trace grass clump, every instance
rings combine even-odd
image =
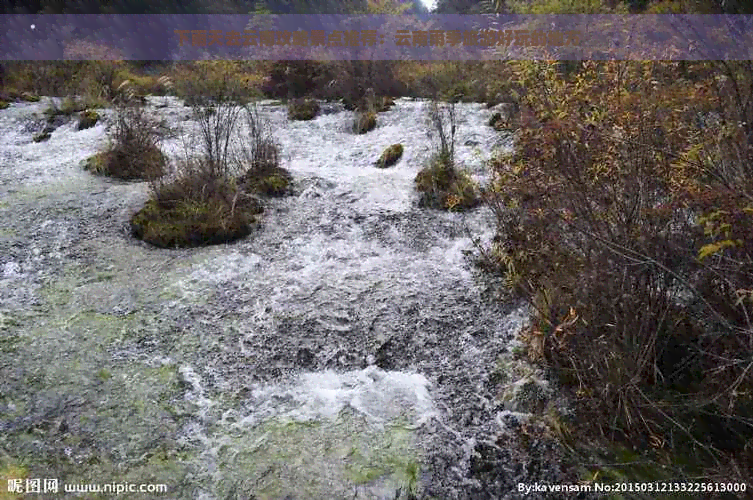
[[[96,111],[92,110],[85,110],[80,114],[78,123],[77,130],[84,130],[93,127],[99,121],[100,117]]]
[[[291,120],[310,120],[316,117],[320,110],[320,105],[314,98],[299,98],[291,100],[288,106],[288,118]]]
[[[280,166],[280,149],[278,144],[274,141],[269,123],[262,118],[255,109],[247,108],[246,119],[249,141],[241,143],[240,152],[240,163],[244,173],[239,180],[239,184],[247,191],[263,196],[279,197],[290,193],[292,177],[288,171]]]
[[[355,117],[353,125],[353,132],[357,134],[364,134],[372,130],[376,127],[377,121],[377,117],[376,112],[372,111],[368,111],[366,112],[358,112]]]
[[[473,208],[480,204],[480,199],[474,182],[467,173],[458,171],[449,158],[438,154],[432,158],[428,166],[421,170],[417,175],[415,179],[416,188],[421,194],[419,201],[419,206],[448,210],[465,210]]]
[[[114,128],[111,133],[110,144],[105,150],[91,158],[85,163],[84,168],[94,173],[124,180],[150,180],[161,177],[165,173],[167,166],[167,159],[160,149],[159,144],[166,132],[160,124],[146,115],[142,105],[128,106],[121,105],[117,108]]]
[[[155,191],[155,196],[147,202],[145,206],[132,217],[131,224],[132,234],[136,237],[161,248],[190,247],[226,243],[247,236],[251,232],[253,225],[259,222],[259,216],[263,211],[263,207],[258,200],[239,191],[235,183],[226,178],[216,178],[206,174],[208,166],[198,163],[192,166],[187,166],[180,178],[173,182],[160,185]]]
[[[402,156],[404,149],[402,144],[394,144],[385,149],[385,150],[375,165],[379,168],[384,168],[389,167],[397,163]]]
[[[475,183],[466,172],[459,171],[455,165],[454,152],[454,145],[456,129],[456,111],[453,103],[441,105],[435,100],[430,103],[427,113],[430,125],[439,138],[438,152],[433,155],[427,166],[418,173],[415,179],[416,188],[421,194],[419,201],[419,206],[448,210],[465,210],[473,208],[480,204],[480,199]]]

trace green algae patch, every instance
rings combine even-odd
[[[389,167],[395,164],[399,161],[403,154],[404,149],[402,144],[393,144],[386,149],[378,160],[376,164],[377,168],[384,168]]]
[[[284,498],[288,495],[315,500],[330,500],[350,498],[355,487],[372,492],[374,497],[393,496],[396,491],[418,491],[419,460],[413,447],[413,432],[401,422],[378,425],[369,424],[363,416],[352,411],[343,410],[336,419],[299,422],[282,418],[272,418],[247,431],[237,432],[225,438],[219,448],[218,457],[221,470],[232,471],[239,476],[225,476],[220,497],[225,497],[232,488],[250,492],[259,500],[270,500]]]
[[[214,200],[198,201],[187,199],[171,204],[162,204],[154,199],[150,200],[131,219],[132,234],[137,238],[162,248],[193,247],[231,242],[249,235],[254,227],[258,225],[263,208],[253,198],[239,197],[234,206]]]
[[[10,491],[11,482],[20,481],[21,487],[25,486],[25,481],[29,476],[29,472],[27,468],[16,462],[7,458],[0,458],[0,500],[21,500],[25,495]]]

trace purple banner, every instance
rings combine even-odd
[[[596,60],[753,60],[753,16],[741,15],[559,15],[537,16],[489,15],[359,16],[325,15],[10,15],[0,15],[0,60],[198,60],[217,59],[240,60],[324,60],[333,59],[366,60],[501,60],[507,59]]]

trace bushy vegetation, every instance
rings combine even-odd
[[[526,86],[516,153],[494,162],[495,182],[491,195],[500,231],[483,262],[508,276],[509,284],[531,301],[537,314],[526,338],[531,356],[546,363],[572,391],[583,417],[585,434],[642,444],[639,449],[671,454],[669,460],[707,466],[706,476],[750,482],[753,469],[753,327],[750,320],[753,314],[753,178],[751,169],[753,126],[749,91],[753,76],[752,63],[584,63],[579,71],[564,79],[553,63],[519,62],[511,64],[520,84]]]
[[[373,111],[360,111],[355,114],[352,130],[355,134],[364,134],[376,128],[377,122],[377,114]]]
[[[193,106],[194,116],[199,125],[199,152],[186,151],[186,157],[173,176],[166,180],[152,181],[152,197],[142,209],[134,215],[131,221],[132,232],[135,236],[159,247],[189,247],[229,242],[247,236],[259,223],[264,210],[261,201],[253,195],[260,192],[270,195],[284,194],[287,190],[290,178],[286,171],[278,166],[279,150],[271,138],[269,128],[252,108],[239,106],[231,85],[221,87],[211,103]],[[245,112],[250,142],[240,138],[240,121]],[[240,152],[235,145],[241,140]]]
[[[375,165],[379,168],[386,168],[391,166],[395,164],[399,161],[403,154],[404,149],[402,144],[394,144],[385,149],[385,150],[377,161]]]
[[[298,98],[289,102],[288,107],[288,118],[291,120],[310,120],[316,117],[320,110],[320,105],[314,98]]]
[[[77,130],[82,130],[90,128],[94,126],[100,119],[99,115],[96,111],[92,110],[85,110],[80,114],[79,119],[77,126]]]
[[[263,196],[270,196],[279,197],[290,193],[292,178],[289,172],[280,166],[280,149],[273,137],[269,123],[262,118],[255,109],[248,108],[246,117],[249,141],[241,144],[240,151],[241,168],[244,172],[238,181],[244,190]]]
[[[161,123],[147,115],[142,105],[137,104],[119,106],[116,111],[114,123],[110,133],[110,143],[106,149],[85,162],[84,168],[90,172],[124,180],[152,180],[160,177],[166,172],[167,160],[159,146],[160,142],[169,132]]]
[[[438,150],[431,158],[428,165],[418,173],[415,179],[416,188],[421,194],[419,200],[419,206],[448,210],[464,210],[473,208],[479,204],[480,200],[475,183],[466,172],[458,170],[455,164],[456,111],[453,103],[441,104],[436,101],[431,101],[427,113],[431,129],[438,139]]]

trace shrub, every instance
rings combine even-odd
[[[99,115],[96,111],[92,110],[86,110],[80,114],[79,121],[77,127],[78,130],[82,130],[90,128],[94,126],[99,120]]]
[[[111,132],[110,143],[106,150],[87,161],[84,168],[94,173],[124,180],[151,180],[162,176],[165,172],[167,165],[167,160],[159,147],[159,143],[166,133],[159,123],[147,116],[142,106],[119,106],[116,111],[114,128]]]
[[[170,79],[171,83],[171,88],[178,96],[183,98],[189,106],[205,104],[219,97],[241,104],[247,103],[250,99],[259,95],[258,84],[260,78],[248,72],[253,71],[252,63],[236,61],[210,60],[178,65],[174,68]]]
[[[245,190],[264,196],[283,196],[289,193],[292,178],[288,171],[279,166],[279,147],[273,139],[269,123],[263,120],[256,109],[246,108],[246,122],[249,133],[250,141],[241,143],[240,158],[241,168],[246,172],[239,178],[239,183]]]
[[[354,118],[353,129],[354,133],[359,134],[364,134],[372,130],[376,127],[377,122],[377,118],[376,113],[372,111],[373,112],[358,112]]]
[[[421,170],[415,178],[416,188],[421,194],[419,201],[419,206],[448,210],[465,210],[473,208],[479,205],[480,201],[474,182],[465,172],[459,172],[447,156],[439,154],[431,158],[428,166]]]
[[[238,126],[241,109],[233,103],[232,95],[220,88],[214,97],[214,103],[205,106],[195,105],[193,111],[199,123],[200,155],[189,157],[189,152],[177,174],[167,181],[159,180],[152,182],[152,196],[143,209],[134,215],[131,222],[132,231],[135,236],[160,247],[195,246],[228,242],[248,235],[259,223],[263,208],[259,200],[239,186],[248,176],[236,180],[236,169],[245,168],[254,173],[267,172],[266,178],[258,189],[266,189],[271,195],[282,189],[274,175],[281,175],[282,170],[276,164],[279,155],[275,145],[269,140],[269,127],[262,124],[257,115],[247,108],[252,144],[243,147],[237,158],[233,147],[238,139]]]
[[[704,63],[688,66],[666,63],[586,63],[571,79],[562,79],[554,63],[517,62],[515,72],[527,91],[516,153],[494,162],[494,189],[489,192],[498,222],[498,236],[485,253],[486,263],[506,274],[509,284],[529,299],[536,311],[531,329],[526,333],[530,354],[545,362],[575,394],[587,433],[665,447],[695,464],[740,464],[738,480],[750,480],[753,403],[753,375],[750,370],[753,303],[748,292],[753,288],[753,249],[751,144],[753,111],[742,91],[753,79],[753,65],[719,63],[726,80]],[[696,126],[695,121],[713,110],[723,116],[718,125]]]
[[[272,98],[297,99],[312,95],[326,78],[324,64],[316,61],[277,61],[271,67],[269,73],[265,79],[261,89],[265,95]]]
[[[291,101],[288,105],[288,118],[291,120],[310,120],[316,117],[320,110],[320,105],[314,98],[299,98]]]
[[[397,163],[402,156],[403,152],[403,148],[402,144],[393,144],[385,150],[377,161],[376,166],[379,168],[384,168],[389,167]]]

